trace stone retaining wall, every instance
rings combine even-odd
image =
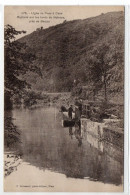
[[[82,130],[87,132],[97,138],[101,140],[103,140],[108,141],[108,142],[119,146],[123,148],[124,138],[124,133],[121,132],[123,131],[117,131],[117,129],[114,129],[107,127],[105,123],[102,123],[94,122],[89,119],[81,119],[81,126]]]

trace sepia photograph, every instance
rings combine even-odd
[[[4,192],[124,192],[124,80],[125,76],[124,72],[125,68],[124,58],[125,54],[125,6],[17,6],[11,6],[4,6],[4,180]]]

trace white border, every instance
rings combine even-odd
[[[4,22],[4,5],[125,5],[125,143],[124,150],[125,148],[124,175],[124,182],[125,180],[124,187],[124,192],[122,193],[116,193],[117,194],[129,195],[128,188],[128,178],[129,174],[128,165],[130,165],[130,160],[129,162],[130,157],[130,153],[128,150],[128,136],[130,140],[130,136],[128,133],[128,127],[129,123],[128,123],[130,111],[129,108],[129,100],[128,96],[130,95],[130,90],[129,86],[130,80],[129,76],[130,74],[130,70],[129,66],[130,60],[129,52],[130,52],[129,46],[130,34],[130,5],[130,0],[111,0],[107,1],[101,0],[53,0],[23,0],[1,0],[0,4],[0,63],[0,74],[1,72],[0,79],[0,130],[0,142],[1,146],[0,147],[0,195],[4,194],[3,189],[3,116],[3,105],[4,107],[3,93],[4,85],[3,87],[4,81],[4,63],[3,50],[4,46],[3,42],[4,38],[3,32]],[[102,194],[108,195],[110,194],[115,195],[115,193],[103,193],[99,193]],[[96,195],[98,193],[91,193],[92,195]],[[61,193],[63,194],[71,194],[73,193]],[[27,192],[29,193],[23,193],[30,195],[31,193]],[[9,194],[13,194],[15,193],[6,193],[7,195]],[[23,194],[18,192],[17,193],[14,194]],[[45,195],[51,193],[44,193]],[[91,194],[86,192],[85,194]],[[32,193],[35,194],[40,194],[38,193]],[[82,193],[77,193],[80,194]]]
[[[20,1],[16,0],[1,0],[1,4],[4,5],[128,5],[130,4],[129,0],[109,0],[103,1],[105,0],[95,0],[97,1],[93,0],[46,0],[48,1],[44,0],[31,0],[31,2],[30,4],[30,0],[18,0]]]
[[[128,71],[129,73],[128,77],[129,75],[128,80],[128,110],[129,108],[128,113],[128,132],[129,136],[127,137],[129,137],[128,144],[128,150],[129,148],[128,154],[129,156],[128,161],[129,159],[128,163],[128,167],[130,167],[130,132],[129,134],[130,124],[130,98],[129,100],[130,94],[130,67],[129,69],[130,61],[130,4],[128,7]],[[130,193],[130,168],[129,169],[129,174],[128,178],[129,184],[129,189],[128,189]]]

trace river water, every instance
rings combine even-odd
[[[74,128],[62,128],[62,116],[58,109],[54,107],[43,107],[45,108],[27,109],[15,109],[12,111],[12,115],[15,120],[13,120],[14,124],[17,126],[21,133],[21,140],[20,149],[22,152],[22,163],[15,172],[11,173],[8,177],[5,178],[5,191],[75,191],[123,191],[123,150],[114,145],[104,142],[102,142],[95,137],[87,133],[87,131],[78,133]]]

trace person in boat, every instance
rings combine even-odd
[[[68,113],[69,119],[72,119],[72,115],[73,111],[72,105],[71,104],[68,110]]]
[[[61,106],[61,112],[66,112],[67,110],[65,106]]]

